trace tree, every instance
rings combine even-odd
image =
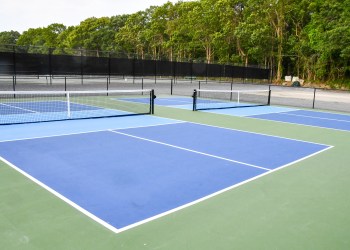
[[[31,28],[26,31],[24,31],[17,41],[17,45],[26,46],[36,46],[36,47],[40,46],[43,48],[37,48],[31,47],[30,50],[32,52],[43,52],[48,53],[48,49],[50,48],[54,48],[59,46],[59,40],[58,38],[62,32],[64,32],[66,28],[63,24],[59,24],[55,23],[48,26],[44,28],[34,28],[36,29]]]
[[[309,7],[311,15],[310,22],[305,27],[303,31],[304,39],[304,45],[307,49],[309,53],[309,60],[304,60],[308,62],[309,68],[308,76],[309,80],[314,80],[319,79],[325,81],[330,80],[343,79],[348,68],[350,44],[349,33],[349,20],[350,14],[349,0],[345,1],[339,0],[325,0],[323,1],[315,1],[311,3]]]
[[[109,50],[113,48],[113,43],[114,31],[110,28],[111,22],[110,18],[106,17],[97,18],[93,17],[87,19],[83,21],[77,26],[72,29],[69,33],[66,38],[66,42],[70,48],[92,50],[97,50],[97,56],[99,56],[99,52],[105,50]]]
[[[13,30],[9,31],[0,32],[0,44],[9,45],[17,44],[16,43],[17,41],[20,36],[20,33],[16,31],[11,31]]]
[[[193,36],[195,27],[192,26],[190,20],[192,19],[191,12],[195,7],[199,5],[199,2],[177,2],[169,11],[169,19],[167,23],[166,33],[168,36],[168,40],[164,46],[169,49],[170,55],[170,59],[176,58],[176,60],[181,61],[186,61],[195,57],[196,48],[193,41]]]
[[[115,36],[115,42],[118,47],[127,52],[136,54],[142,58],[146,57],[145,56],[145,49],[147,45],[145,37],[145,31],[148,27],[148,23],[149,17],[148,15],[149,11],[140,11],[133,14],[128,17],[124,25]]]
[[[52,24],[44,28],[30,29],[26,31],[21,35],[15,32],[0,32],[0,42],[26,45],[45,46],[40,48],[29,48],[33,52],[46,52],[48,47],[58,47],[53,53],[66,53],[65,48],[94,50],[94,55],[100,56],[102,51],[112,51],[125,52],[130,55],[142,58],[149,56],[154,59],[165,58],[171,60],[186,61],[190,60],[212,62],[262,65],[273,69],[276,82],[281,82],[283,74],[297,75],[311,81],[343,81],[350,77],[350,0],[199,0],[186,2],[180,1],[174,4],[169,2],[161,6],[153,6],[145,10],[129,15],[97,18],[93,17],[82,21],[79,25],[66,28],[63,24]]]
[[[215,49],[213,45],[213,41],[217,36],[220,31],[220,28],[218,14],[213,6],[215,6],[216,0],[202,0],[199,5],[195,6],[190,13],[190,23],[192,27],[193,36],[192,45],[196,46],[198,49],[203,48],[204,50],[206,61],[207,63],[211,63],[213,61],[215,53]]]
[[[148,28],[145,32],[145,37],[149,44],[154,59],[158,59],[161,58],[165,51],[166,43],[170,38],[166,32],[170,9],[174,6],[169,2],[162,6],[154,8],[150,14],[150,18]]]

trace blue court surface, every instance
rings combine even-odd
[[[337,130],[350,131],[350,115],[337,114],[333,113],[303,110],[296,110],[287,112],[253,115],[248,117],[268,120],[297,124],[312,126],[333,129]]]
[[[48,130],[40,129],[41,124],[30,124],[26,126],[18,126],[18,131],[24,128],[27,132],[17,135],[0,135],[0,157],[11,166],[29,177],[89,216],[115,231],[119,232],[185,207],[269,173],[327,150],[331,146],[247,132],[147,116],[142,124],[140,118],[125,117],[116,119],[110,118],[106,124],[101,125],[101,119],[95,125],[90,123],[85,129],[82,121],[58,122],[56,129]]]
[[[112,109],[105,108],[86,104],[82,104],[71,102],[69,104],[69,115],[68,112],[68,105],[66,101],[32,101],[28,102],[24,101],[22,102],[10,102],[0,103],[0,124],[32,122],[59,120],[69,119],[86,118],[98,117],[105,116],[115,116],[128,115],[133,113],[120,110]]]
[[[30,102],[10,102],[0,103],[1,107],[0,111],[0,115],[17,114],[35,113],[44,112],[48,110],[51,112],[62,112],[67,111],[67,101],[32,101]],[[71,102],[70,107],[71,111],[92,110],[98,110],[103,108],[94,106],[72,103]]]
[[[350,131],[350,115],[338,114],[327,112],[325,112],[304,110],[275,106],[259,106],[255,107],[248,107],[238,108],[220,109],[204,110],[198,112],[205,112],[218,114],[253,118],[276,121],[324,128],[346,131]],[[158,105],[192,110],[192,98],[188,97],[170,97],[166,98],[157,98],[154,104]],[[141,100],[133,100],[137,102]]]
[[[176,108],[180,108],[185,109],[192,110],[193,106],[193,99],[190,97],[158,97],[154,100],[154,104],[160,106],[172,107]],[[145,98],[123,98],[122,100],[128,101],[132,102],[145,103],[149,102],[149,99]]]

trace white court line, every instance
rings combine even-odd
[[[266,168],[251,164],[238,161],[222,157],[194,150],[189,149],[187,148],[181,147],[166,143],[145,138],[132,135],[125,133],[120,132],[112,130],[110,130],[110,132],[126,136],[142,140],[154,143],[159,144],[170,147],[194,153],[207,156],[218,159],[240,164],[251,167],[261,169],[268,171],[272,170],[267,168]]]
[[[0,141],[0,143],[5,142],[19,141],[26,140],[39,139],[55,137],[67,136],[85,134],[91,133],[106,132],[112,130],[132,129],[135,128],[143,128],[159,126],[170,125],[182,123],[186,123],[185,121],[181,121],[173,120],[177,122],[173,122],[159,124],[156,124],[144,126],[135,126],[119,128],[110,128],[98,130],[94,130],[81,132],[68,133],[52,135],[42,136],[32,137],[15,139],[5,140]],[[105,118],[108,119],[112,119],[110,118]]]
[[[146,219],[119,229],[109,224],[86,210],[64,196],[57,192],[38,180],[6,160],[0,156],[0,160],[1,160],[8,165],[26,177],[45,189],[76,209],[95,221],[110,230],[115,233],[120,233],[146,223],[157,219],[186,208],[192,206],[233,189],[250,182],[272,173],[296,163],[321,153],[334,147],[329,145],[329,147],[310,155],[272,170],[269,170],[261,174],[246,180],[213,193],[198,199],[191,202],[159,214],[155,216],[150,217]],[[115,132],[114,130],[110,132]]]
[[[311,118],[323,120],[337,121],[341,122],[345,122],[350,123],[350,119],[348,122],[348,120],[344,120],[336,119],[328,118],[313,116],[304,115],[292,114],[288,114],[288,112],[283,112],[279,114],[291,116],[302,117]]]
[[[323,129],[327,129],[335,131],[350,132],[349,130],[341,129],[332,128],[323,126],[310,125],[301,123],[291,122],[275,120],[263,118],[255,117],[242,117],[244,118],[251,119],[255,119],[264,121],[275,122],[279,123],[290,124],[294,125],[310,127],[315,128]]]
[[[26,140],[46,138],[64,136],[83,134],[101,132],[113,130],[121,130],[128,129],[143,128],[161,126],[169,125],[173,125],[185,123],[190,123],[204,126],[223,129],[232,131],[236,131],[245,133],[254,134],[272,137],[276,138],[280,138],[289,140],[315,144],[320,145],[326,146],[330,146],[330,145],[319,143],[302,140],[285,137],[267,134],[242,130],[238,129],[229,128],[218,126],[186,121],[182,120],[168,119],[175,121],[173,122],[142,126],[134,126],[119,128],[110,128],[98,130],[94,130],[82,132],[78,132],[61,134],[54,135],[42,136],[26,138],[21,138],[17,139],[7,140],[0,141],[0,143],[3,142]],[[319,128],[323,128],[324,127],[320,127],[295,123],[276,121],[277,122],[292,124],[303,126],[307,126]],[[243,117],[243,118],[263,120],[266,121],[272,121],[270,120],[252,117]],[[350,132],[346,130],[341,130],[339,131],[343,131]],[[338,129],[332,129],[335,130],[340,130]],[[112,118],[108,118],[106,119],[110,119]]]
[[[62,195],[42,182],[32,176],[16,166],[2,157],[0,155],[0,160],[2,161],[23,175],[35,183],[48,191],[57,197],[76,209],[82,213],[110,230],[116,233],[120,232],[119,231],[118,229],[112,226],[98,217],[91,213],[86,210],[66,197]]]
[[[277,138],[284,139],[288,140],[301,142],[306,143],[318,145],[330,147],[331,145],[324,144],[320,143],[313,142],[302,140],[285,137],[273,135],[266,134],[262,133],[247,131],[236,129],[228,128],[217,126],[212,125],[204,124],[193,122],[187,122],[190,123],[200,125],[217,128],[233,131],[236,131],[251,134],[260,135],[264,136]],[[246,118],[250,118],[252,117],[248,117]],[[262,119],[260,120],[264,120],[266,119]],[[245,118],[244,116],[243,118]],[[185,121],[184,123],[186,123]]]
[[[278,112],[274,111],[261,113],[252,114],[242,115],[236,115],[239,117],[246,117],[259,115],[272,114],[276,114],[288,112],[301,110],[299,109],[291,109],[287,111],[286,110],[280,111],[276,111]]]
[[[262,120],[263,121],[276,122],[295,125],[311,127],[318,128],[327,129],[336,131],[349,132],[349,130],[339,129],[326,127],[311,125],[298,123],[294,122],[290,122],[275,120],[263,118],[256,117],[260,114],[254,115],[242,116],[236,116],[236,115],[220,113],[207,112],[205,113],[210,113],[216,115],[221,115],[231,117],[243,118],[252,119]],[[243,131],[244,130],[232,129],[231,130]],[[286,111],[284,112],[288,112],[290,111]],[[259,134],[261,133],[257,133],[255,134]],[[267,134],[263,134],[261,135],[265,135]],[[281,112],[279,113],[284,113],[282,112]],[[243,132],[248,132],[246,131],[245,131]],[[267,136],[272,136],[270,135],[269,135]],[[263,115],[262,113],[261,115]],[[252,116],[256,116],[254,117]],[[198,124],[200,124],[199,122]],[[250,131],[249,133],[251,133]]]
[[[213,193],[198,199],[191,202],[175,208],[146,219],[119,229],[118,231],[119,233],[133,228],[149,222],[165,216],[186,208],[192,206],[209,199],[219,195],[233,189],[260,178],[267,175],[287,167],[298,162],[302,161],[321,153],[332,148],[333,148],[333,146],[329,146],[329,147],[310,155],[287,164],[261,174],[246,180]]]
[[[293,164],[314,156],[323,152],[333,147],[334,146],[328,146],[328,147],[320,151],[314,153],[305,157],[272,170],[259,167],[257,167],[267,171],[266,172],[231,186],[196,200],[191,202],[175,208],[138,222],[119,229],[116,228],[92,214],[78,205],[49,187],[35,178],[25,172],[11,163],[1,157],[0,158],[2,161],[34,182],[47,190],[73,207],[87,216],[115,233],[119,233],[151,221],[170,214],[193,205],[228,191],[257,179]],[[135,137],[130,135],[110,130],[107,130],[114,133],[121,134],[128,136]],[[219,157],[215,157],[220,159],[227,160],[227,159]],[[171,125],[175,123],[163,124],[166,125]],[[91,133],[89,132],[85,132],[83,133],[79,133],[77,134]],[[163,126],[161,125],[150,125],[153,126]],[[178,147],[174,146],[177,148],[184,149],[179,147]],[[206,125],[209,126],[214,127],[216,126]],[[134,127],[137,128],[143,128],[142,127]],[[145,127],[151,127],[149,126],[142,126]],[[69,135],[75,135],[73,134],[66,134]],[[178,123],[184,123],[183,121]],[[106,131],[105,129],[100,131]],[[159,143],[165,145],[167,144],[161,143]],[[173,145],[167,145],[173,147]],[[233,129],[227,129],[230,130],[235,130]],[[93,131],[96,132],[101,132],[99,131]],[[196,151],[188,150],[194,152]],[[253,167],[257,166],[251,165]]]
[[[6,106],[8,107],[17,109],[30,112],[33,113],[38,113],[40,112],[28,109],[23,108],[10,105],[9,104],[1,103],[1,105]]]

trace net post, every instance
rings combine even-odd
[[[150,99],[151,103],[150,108],[151,109],[150,112],[152,114],[154,114],[154,101],[156,97],[154,93],[154,89],[152,89],[150,93],[150,97],[151,101]]]
[[[268,100],[267,105],[270,106],[271,96],[271,89],[269,89],[268,94]]]
[[[196,111],[197,95],[197,91],[195,88],[194,90],[192,98],[193,96],[193,111]]]

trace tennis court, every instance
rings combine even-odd
[[[304,126],[290,122],[277,122],[267,116],[279,115],[302,117],[308,116],[333,123],[338,120],[346,124],[348,116],[321,112],[303,111],[285,107],[259,106],[240,108],[193,111],[193,97],[157,97],[154,101],[156,108],[155,115],[113,115],[109,119],[102,115],[100,119],[65,119],[61,121],[29,123],[0,126],[0,179],[1,183],[0,196],[2,200],[0,229],[5,249],[14,249],[24,247],[30,249],[124,249],[233,249],[267,249],[276,248],[293,249],[321,247],[343,249],[349,244],[348,235],[349,183],[348,155],[350,134],[344,129],[325,129],[318,125]],[[8,116],[19,108],[22,116],[28,114],[22,109],[29,109],[35,113],[45,113],[42,106],[50,106],[50,113],[55,114],[81,112],[87,115],[93,111],[129,112],[133,114],[151,114],[152,97],[123,95],[105,96],[102,107],[99,97],[92,102],[79,98],[61,106],[62,100],[44,100],[49,103],[30,102],[23,100],[10,109]],[[137,107],[135,113],[120,107],[129,106]]]
[[[225,115],[245,117],[268,120],[287,123],[326,128],[338,130],[350,131],[350,115],[333,113],[322,111],[301,110],[288,107],[274,106],[263,105],[250,107],[248,103],[241,103],[235,108],[229,108],[238,103],[234,102],[225,102],[214,100],[204,100],[199,99],[199,103],[204,103],[209,106],[205,109],[200,111]],[[193,108],[193,98],[187,97],[163,97],[155,99],[155,105],[192,110]],[[142,100],[132,99],[127,99],[132,102],[143,102]]]
[[[329,146],[251,133],[189,123],[178,123],[144,127],[117,129],[68,135],[69,131],[60,136],[27,138],[22,140],[9,140],[1,142],[0,153],[3,160],[58,196],[91,217],[110,225],[116,232],[185,206],[269,172],[321,152],[330,148]],[[260,154],[251,155],[252,150]],[[238,144],[230,144],[233,140]],[[178,165],[178,160],[183,163]]]

